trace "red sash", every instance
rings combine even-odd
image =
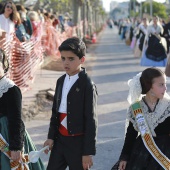
[[[83,135],[83,133],[77,134],[70,134],[69,135],[68,130],[64,125],[63,127],[62,122],[67,116],[67,114],[65,113],[58,113],[60,114],[59,118],[60,122],[59,129],[60,134],[64,136],[78,136]]]

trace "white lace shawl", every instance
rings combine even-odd
[[[159,100],[158,104],[157,104],[154,112],[149,113],[147,105],[146,105],[142,99],[140,102],[144,116],[147,122],[150,129],[152,135],[155,136],[156,136],[156,134],[154,130],[158,125],[159,124],[163,122],[166,118],[170,116],[170,99],[168,97],[164,97],[164,98]],[[131,107],[130,107],[127,114],[127,119],[132,122],[135,129],[135,130],[139,132],[136,121],[135,120],[134,116],[133,116]]]
[[[14,86],[15,84],[13,81],[8,78],[4,77],[0,80],[0,99],[2,97],[4,93],[8,91],[8,89]]]
[[[139,28],[146,36],[147,32],[147,27],[145,27],[142,23],[141,25],[140,23]]]

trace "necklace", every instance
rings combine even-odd
[[[144,98],[147,104],[150,108],[152,111],[153,111],[155,107],[157,102],[152,102],[148,99],[146,97]]]
[[[151,110],[153,111],[156,105],[156,103],[151,103]]]

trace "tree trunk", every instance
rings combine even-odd
[[[20,0],[20,4],[23,5],[23,0]]]
[[[79,0],[72,0],[72,3],[73,7],[72,5],[73,11],[73,22],[76,27],[79,23],[80,25],[81,12],[79,2]],[[78,27],[77,32],[78,36],[81,37],[81,33]]]

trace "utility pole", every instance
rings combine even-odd
[[[135,12],[136,14],[136,0],[133,0],[133,9]]]
[[[142,0],[141,0],[140,5],[140,17],[142,20]]]
[[[82,4],[83,3],[79,0],[72,0],[72,4],[73,14],[73,22],[75,26],[78,26],[77,30],[77,34],[79,38],[82,38],[83,34],[82,36],[81,28],[80,30],[81,24],[80,26],[81,22],[80,23],[81,19],[81,12],[82,14],[81,10],[82,6],[81,8]]]
[[[86,27],[87,19],[86,11],[87,13],[87,0],[85,0],[83,3],[83,39],[86,35],[87,31]]]
[[[131,9],[132,11],[131,6],[131,0],[129,2],[129,18],[131,15]]]
[[[150,0],[150,17],[152,17],[153,13],[153,7],[152,0]]]
[[[23,5],[23,0],[20,0],[20,4]]]

